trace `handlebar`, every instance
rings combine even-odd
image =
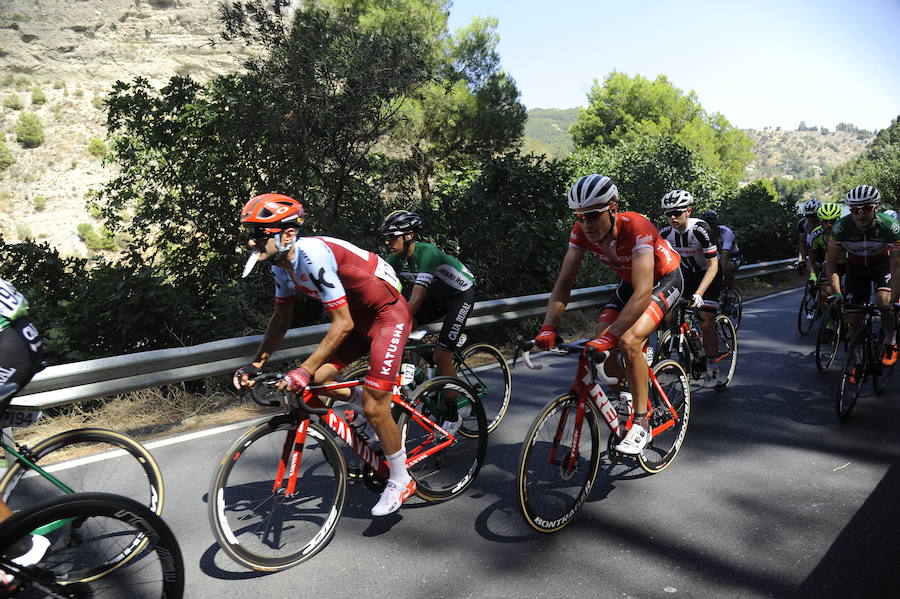
[[[593,348],[585,349],[587,341],[566,343],[557,335],[557,345],[549,349],[550,352],[563,355],[587,352],[589,366],[592,370],[593,378],[598,378],[608,385],[615,385],[619,383],[619,378],[607,376],[603,364],[610,355],[610,351],[600,352]],[[527,367],[532,370],[541,370],[543,366],[534,364],[530,357],[530,352],[534,347],[534,341],[530,339],[525,339],[519,336],[513,362],[514,368],[520,352]]]
[[[297,396],[299,400],[295,403],[300,409],[309,414],[316,415],[324,415],[328,413],[329,407],[325,407],[319,408],[311,406],[306,402],[302,401],[301,394],[296,394],[285,388],[281,390],[281,400],[273,400],[265,397],[273,392],[278,392],[277,385],[284,380],[285,374],[280,372],[271,372],[261,374],[251,379],[255,384],[247,388],[252,399],[258,404],[265,407],[277,407],[287,402],[287,394],[291,394]],[[264,391],[270,392],[265,394]]]

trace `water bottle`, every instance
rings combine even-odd
[[[616,404],[616,410],[623,422],[627,422],[629,417],[633,410],[633,399],[631,394],[627,391],[620,391],[619,398]]]
[[[705,352],[702,337],[695,329],[692,328],[687,331],[687,341],[693,355],[698,358],[702,358],[705,357]]]
[[[345,418],[350,426],[359,437],[370,446],[379,441],[378,437],[374,429],[361,412],[356,410],[347,410],[345,413]]]

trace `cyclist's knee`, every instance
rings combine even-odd
[[[619,341],[619,346],[622,352],[628,356],[634,357],[641,353],[642,353],[644,345],[646,344],[647,337],[642,337],[630,331],[624,334]]]

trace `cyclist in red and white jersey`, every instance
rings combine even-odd
[[[568,302],[571,290],[586,253],[590,252],[612,269],[623,280],[598,318],[597,338],[587,344],[600,352],[608,352],[616,347],[620,347],[625,363],[624,373],[611,361],[605,368],[611,375],[625,378],[634,401],[635,423],[615,449],[624,454],[638,455],[652,438],[647,415],[648,371],[643,352],[647,339],[657,327],[665,314],[680,296],[684,285],[678,255],[645,217],[635,212],[618,212],[618,190],[610,178],[595,173],[581,178],[569,189],[568,202],[576,217],[569,240],[569,246],[550,297],[542,328],[534,341],[536,347],[546,348],[555,344],[557,336],[556,328]]]
[[[328,331],[314,352],[286,376],[283,385],[296,392],[302,391],[312,380],[319,384],[334,380],[341,367],[369,353],[369,369],[360,396],[345,389],[332,392],[341,399],[362,405],[365,416],[377,434],[390,468],[390,477],[378,503],[371,509],[372,516],[382,516],[396,511],[415,491],[415,483],[405,467],[406,455],[397,426],[390,414],[390,396],[399,371],[403,349],[410,331],[412,319],[407,303],[400,293],[400,283],[392,268],[377,255],[340,239],[328,237],[298,237],[304,214],[302,205],[288,196],[277,194],[263,194],[253,198],[242,208],[241,223],[250,229],[251,260],[271,260],[276,282],[274,311],[253,361],[235,372],[234,383],[238,389],[249,384],[249,378],[256,376],[279,344],[292,323],[294,297],[301,293],[322,302],[330,321]]]

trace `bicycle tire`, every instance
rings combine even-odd
[[[0,557],[0,569],[15,576],[22,588],[13,595],[19,599],[35,597],[62,596],[103,598],[112,597],[180,599],[184,594],[185,572],[181,551],[171,530],[158,515],[141,504],[126,497],[104,493],[78,493],[58,496],[16,513],[0,525],[0,556],[15,544],[31,536],[33,531],[54,525],[54,530],[43,535],[50,543],[48,550],[36,565],[23,568],[14,568],[5,557]],[[107,563],[120,562],[115,555],[139,538],[143,540],[144,547],[138,558],[102,577],[95,576],[95,572],[106,570]]]
[[[817,335],[815,355],[816,365],[819,372],[824,374],[829,370],[837,355],[843,333],[842,321],[839,308],[831,307],[826,313],[820,324],[819,330]],[[831,339],[825,339],[830,333]],[[830,330],[828,325],[834,323]]]
[[[648,400],[648,414],[653,435],[651,442],[638,457],[638,462],[642,469],[649,473],[654,474],[662,471],[672,462],[682,446],[687,430],[691,413],[691,395],[689,377],[680,364],[673,360],[665,360],[654,365],[652,370],[669,402],[668,406],[663,400],[657,388],[651,383]],[[672,409],[678,414],[673,416]]]
[[[488,433],[493,432],[500,423],[508,410],[511,394],[511,374],[508,363],[500,350],[486,343],[481,343],[466,347],[454,355],[454,359],[457,376],[470,385],[478,397],[485,412]]]
[[[836,396],[836,411],[838,419],[843,422],[847,420],[855,406],[865,380],[868,367],[868,349],[864,346],[868,330],[863,326],[849,343]],[[859,379],[853,384],[849,379],[849,371],[855,363],[856,346],[863,344]]]
[[[158,515],[162,513],[164,501],[164,483],[158,464],[149,451],[133,438],[118,432],[100,428],[83,428],[58,433],[21,452],[39,466],[46,469],[75,492],[107,492],[132,498]],[[8,470],[0,481],[0,496],[14,511],[64,492],[42,476],[23,476],[32,470],[17,460],[11,462]],[[69,460],[66,453],[91,452],[83,461]],[[124,455],[113,456],[106,452],[114,449],[123,451]],[[51,466],[61,458],[68,460],[58,466]]]
[[[483,465],[486,452],[488,435],[486,418],[481,403],[473,389],[463,381],[455,377],[440,376],[426,381],[415,390],[409,403],[425,416],[439,424],[443,421],[442,413],[446,408],[444,394],[448,390],[455,394],[457,412],[463,423],[457,434],[455,443],[429,456],[408,465],[409,474],[416,480],[417,495],[428,501],[446,501],[463,493],[474,480]],[[398,424],[408,460],[415,457],[447,439],[430,429],[423,426],[405,409],[399,418]]]
[[[803,296],[798,314],[798,319],[797,323],[799,332],[804,335],[810,331],[816,319],[816,315],[818,308],[818,297],[810,291],[810,287],[805,287]]]
[[[731,313],[728,315],[732,320],[735,330],[739,329],[742,321],[743,305],[742,297],[738,289],[735,288],[728,291],[733,295]]]
[[[567,394],[550,401],[532,422],[522,447],[517,468],[517,496],[521,514],[530,527],[540,533],[552,533],[560,530],[572,522],[578,511],[589,495],[598,473],[601,453],[598,425],[599,417],[591,403],[586,401],[578,448],[570,447],[578,401],[575,395]],[[570,446],[558,445],[553,440],[559,430],[561,442],[568,442]],[[568,459],[575,451],[574,461]]]
[[[738,356],[738,342],[736,330],[731,320],[727,316],[720,315],[715,318],[715,328],[718,340],[717,354],[714,360],[719,369],[719,381],[713,387],[716,391],[721,391],[727,388],[732,381],[735,373]]]
[[[208,515],[212,530],[222,550],[237,563],[257,571],[277,571],[295,566],[309,559],[325,547],[332,537],[342,513],[346,495],[347,475],[345,462],[339,448],[322,425],[310,422],[297,474],[297,491],[288,499],[281,488],[275,491],[273,483],[285,443],[292,444],[299,421],[293,416],[278,416],[250,428],[235,442],[219,463],[213,476],[208,498]]]

